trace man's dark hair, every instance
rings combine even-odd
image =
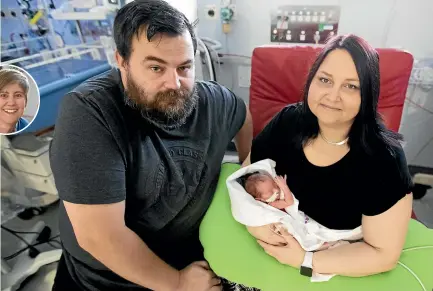
[[[195,21],[192,25],[185,15],[175,8],[163,0],[135,0],[124,6],[118,12],[114,21],[114,38],[118,52],[127,62],[132,52],[132,40],[133,36],[139,37],[144,28],[149,42],[158,33],[176,36],[180,35],[188,31],[191,35],[195,53],[197,46],[197,41],[194,32]]]

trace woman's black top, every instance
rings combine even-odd
[[[353,229],[361,225],[362,215],[373,216],[385,212],[412,190],[412,180],[407,165],[404,153],[401,146],[393,146],[394,155],[384,145],[382,150],[369,155],[362,150],[351,147],[350,151],[340,160],[334,164],[324,167],[315,166],[308,161],[301,147],[296,146],[295,139],[297,132],[296,128],[301,126],[299,104],[295,104],[286,107],[278,113],[254,140],[251,153],[251,163],[268,158],[276,161],[276,171],[278,175],[287,175],[287,183],[292,192],[299,201],[299,209],[324,226],[333,229]]]

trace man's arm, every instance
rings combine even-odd
[[[240,162],[244,162],[248,156],[251,149],[253,133],[253,129],[252,118],[251,114],[248,108],[246,108],[246,116],[245,121],[242,127],[238,132],[235,137],[235,142]]]
[[[412,195],[407,195],[384,213],[374,216],[364,216],[362,222],[364,238],[365,242],[343,245],[335,248],[317,252],[313,254],[313,270],[318,273],[329,274],[337,274],[345,276],[358,277],[370,275],[388,271],[395,267],[399,259],[405,240],[411,215],[412,205]]]
[[[100,205],[88,205],[71,203],[64,201],[65,208],[72,224],[79,245],[110,269],[124,278],[141,286],[154,290],[176,290],[179,281],[180,273],[157,257],[137,235],[125,225],[124,219],[125,203],[121,202],[117,203]]]
[[[216,124],[215,128],[228,133],[228,142],[230,142],[234,139],[240,162],[243,162],[246,158],[251,148],[253,132],[253,127],[251,114],[244,100],[229,89],[215,82],[212,81],[200,83],[203,88],[204,94],[209,94],[209,99],[213,102],[214,113]]]
[[[251,154],[249,153],[246,159],[243,161],[242,166],[243,167],[245,167],[251,164],[250,156]]]

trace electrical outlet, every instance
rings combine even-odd
[[[209,19],[215,20],[219,18],[218,11],[216,5],[207,5],[205,9],[206,18]]]

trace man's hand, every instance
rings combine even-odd
[[[199,261],[191,264],[182,270],[180,272],[179,282],[178,287],[175,291],[206,291],[211,290],[213,291],[222,290],[221,284],[221,280],[211,271],[209,266],[206,261]]]

